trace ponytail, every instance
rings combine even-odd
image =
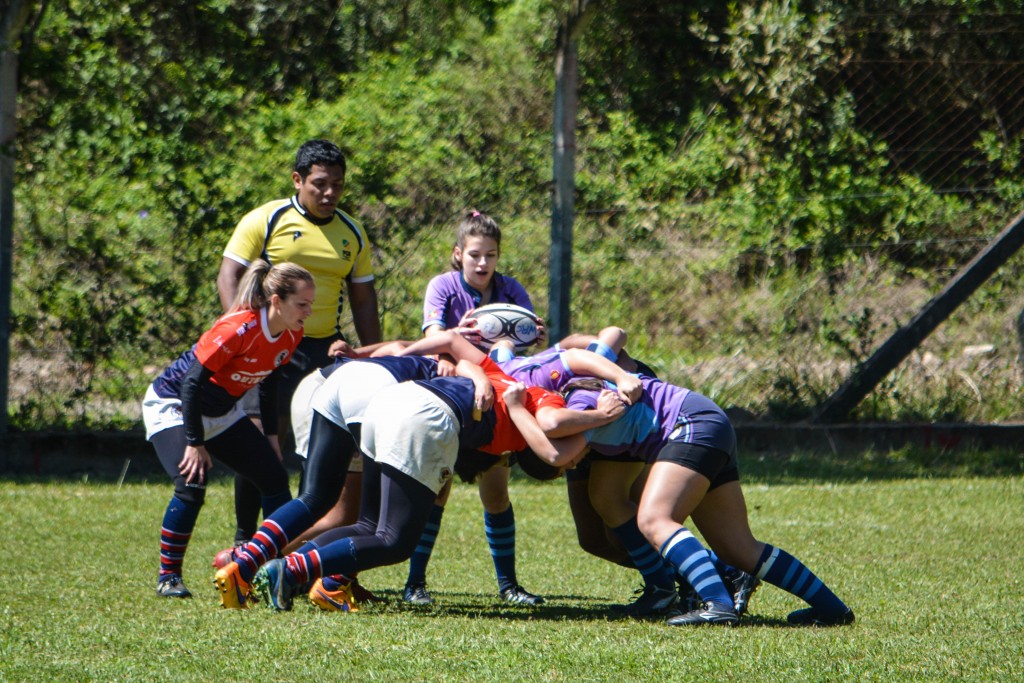
[[[293,294],[303,285],[314,285],[314,279],[307,270],[293,263],[283,263],[272,266],[265,260],[257,259],[248,267],[239,284],[238,291],[230,309],[230,313],[246,310],[254,311],[266,307],[275,293],[283,300]]]

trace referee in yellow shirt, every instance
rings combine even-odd
[[[278,424],[282,436],[288,433],[290,401],[298,382],[310,372],[329,363],[332,355],[344,354],[351,349],[341,333],[341,315],[347,298],[356,332],[362,345],[381,342],[381,331],[371,258],[371,246],[365,230],[356,220],[338,208],[345,182],[346,160],[341,150],[329,140],[318,139],[305,142],[297,151],[292,178],[296,194],[289,198],[271,201],[246,214],[237,225],[225,249],[217,280],[218,292],[225,311],[234,299],[241,276],[251,262],[261,257],[271,263],[292,262],[304,267],[315,277],[316,291],[312,316],[305,321],[304,335],[291,361],[282,368],[278,384]],[[236,478],[236,540],[248,540],[256,531],[259,503],[259,492],[247,481]],[[343,502],[350,492],[356,497],[341,507],[346,516],[358,514],[359,483],[350,476],[344,488]]]

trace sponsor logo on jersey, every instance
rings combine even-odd
[[[248,330],[252,327],[254,323],[250,321],[242,323],[236,330],[236,335],[240,337],[245,335]]]
[[[345,260],[351,260],[352,256],[351,255],[351,251],[347,249],[343,249],[342,254],[342,258]]]
[[[289,353],[287,350],[282,350],[277,356],[274,361],[275,368],[284,363],[287,360]]]
[[[557,381],[561,375],[561,373],[557,370],[551,370],[549,376],[552,381]]]
[[[443,485],[452,478],[452,469],[446,467],[441,470],[439,478],[439,483]]]
[[[293,237],[293,242],[300,238],[302,236],[302,232],[299,230],[295,230],[292,235]]]
[[[260,383],[266,376],[270,374],[270,371],[263,371],[252,373],[240,371],[237,371],[231,374],[231,380],[240,384],[250,386],[254,386]]]

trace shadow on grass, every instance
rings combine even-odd
[[[535,607],[528,607],[502,604],[499,599],[477,593],[457,592],[432,592],[436,602],[430,605],[413,605],[402,601],[400,593],[395,590],[374,591],[380,596],[387,598],[388,602],[365,606],[361,610],[367,614],[407,614],[433,618],[441,616],[468,619],[492,619],[524,621],[543,621],[642,622],[655,623],[664,621],[668,615],[637,619],[615,610],[616,605],[581,595],[548,595],[546,604]],[[788,623],[785,618],[746,614],[737,627],[806,628]],[[559,604],[564,601],[584,604]]]
[[[386,598],[388,602],[365,606],[363,610],[368,613],[394,613],[415,614],[427,617],[445,616],[472,619],[493,619],[535,621],[539,620],[554,621],[608,621],[628,619],[625,615],[615,612],[612,604],[583,595],[547,595],[545,604],[534,607],[513,605],[502,602],[499,597],[477,593],[431,591],[435,602],[430,605],[414,605],[403,601],[400,592],[390,590],[374,591],[378,596]],[[583,603],[579,604],[564,604],[564,602]]]

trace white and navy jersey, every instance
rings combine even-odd
[[[411,355],[409,356],[386,356],[356,359],[343,359],[343,362],[363,362],[372,363],[382,366],[392,374],[398,382],[417,380],[429,380],[437,376],[437,359],[421,356]]]
[[[417,384],[429,390],[443,400],[453,411],[459,423],[459,449],[478,449],[494,440],[494,428],[497,417],[493,408],[481,414],[479,420],[474,419],[475,385],[470,379],[462,377],[436,377],[429,380],[416,380]]]

